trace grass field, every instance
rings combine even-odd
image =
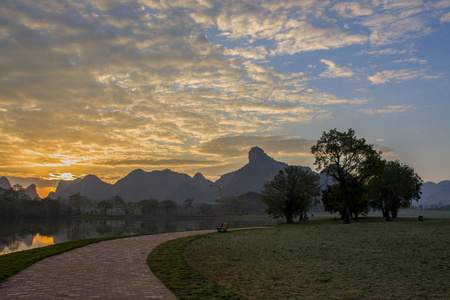
[[[278,225],[271,228],[234,231],[222,234],[218,233],[201,236],[186,245],[183,255],[188,264],[205,277],[230,291],[250,299],[424,299],[449,299],[450,291],[450,219],[419,221],[415,219],[402,219],[392,222],[385,222],[380,218],[367,218],[349,225],[344,225],[337,221],[321,220],[307,224]],[[183,286],[183,281],[174,282],[175,289]]]

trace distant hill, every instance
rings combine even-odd
[[[267,155],[260,147],[252,147],[248,154],[248,163],[239,169],[223,175],[215,182],[208,180],[200,172],[192,176],[168,170],[147,172],[141,169],[134,170],[114,184],[109,184],[103,181],[95,175],[91,175],[71,181],[60,181],[54,193],[50,193],[48,197],[55,199],[58,197],[67,198],[71,195],[79,193],[93,200],[107,199],[119,194],[125,201],[139,201],[145,199],[154,198],[160,200],[170,199],[182,204],[186,198],[193,198],[196,204],[204,202],[214,203],[219,196],[223,198],[244,194],[248,192],[259,193],[263,189],[263,185],[280,171],[289,165],[278,161]],[[426,206],[439,205],[450,205],[450,181],[443,181],[437,184],[432,182],[425,183],[422,188],[422,196],[419,203],[413,202],[414,206],[422,205]],[[6,177],[0,177],[0,188],[12,188]],[[328,177],[324,174],[320,174],[322,186],[331,183]],[[35,186],[27,188],[32,198],[37,195]],[[303,169],[311,171],[310,167],[302,167]]]
[[[1,178],[0,176],[0,188],[6,189],[10,189],[11,187],[11,185],[9,181],[6,177],[2,176]]]
[[[228,197],[249,192],[254,192],[259,193],[263,188],[264,183],[268,181],[289,165],[285,163],[277,161],[269,156],[260,147],[253,147],[248,154],[249,163],[238,170],[223,175],[220,179],[215,182],[215,186],[222,186],[222,197]],[[321,175],[321,184],[324,185],[327,179],[327,175]],[[305,170],[311,171],[310,167],[301,167]]]
[[[186,174],[179,173],[169,170],[146,172],[141,169],[136,169],[123,178],[119,180],[113,185],[104,182],[95,175],[89,175],[83,178],[72,181],[60,181],[55,192],[48,194],[50,198],[62,197],[67,198],[71,195],[79,193],[91,199],[107,199],[117,195],[121,196],[125,201],[138,201],[151,198],[162,200],[169,199],[181,203],[188,198],[193,198],[196,203],[208,202],[213,204],[218,197],[230,197],[250,192],[258,193],[263,189],[263,185],[280,171],[288,166],[288,164],[277,161],[269,156],[260,147],[253,147],[248,154],[249,163],[235,171],[222,175],[220,179],[215,182],[206,179],[200,172],[192,177]],[[321,176],[322,185],[326,182],[326,176]],[[302,168],[311,171],[309,167]]]
[[[29,196],[32,199],[40,199],[40,197],[37,192],[35,184],[31,184],[26,188],[25,189],[25,194]]]
[[[414,201],[413,204],[415,206],[422,205],[426,207],[433,206],[439,206],[440,204],[445,205],[450,205],[450,180],[445,180],[447,181],[442,181],[438,183],[431,182],[427,182],[423,184],[422,189],[422,193],[421,198],[418,203]]]
[[[117,195],[121,196],[125,201],[139,201],[145,199],[153,198],[161,200],[171,199],[177,202],[181,202],[190,197],[195,199],[198,202],[211,202],[213,199],[211,187],[212,182],[206,179],[199,173],[192,177],[188,175],[175,172],[169,170],[146,172],[141,169],[138,169],[131,172],[126,176],[118,181],[113,185],[104,182],[95,175],[89,175],[81,179],[77,179],[71,182],[63,181],[59,183],[55,192],[48,195],[52,198],[60,197],[67,198],[71,195],[78,193],[92,199],[107,199]]]
[[[31,185],[24,189],[25,194],[29,196],[32,199],[40,199],[36,189],[36,185],[34,184],[29,184]],[[2,176],[1,178],[0,176],[0,188],[7,189],[11,189],[12,187],[9,181],[6,177]]]

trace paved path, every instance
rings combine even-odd
[[[0,300],[13,299],[144,299],[177,299],[153,274],[146,263],[146,258],[155,247],[164,242],[169,240],[192,235],[213,232],[210,230],[179,232],[118,239],[93,244],[42,260],[16,275],[10,278],[0,286]]]

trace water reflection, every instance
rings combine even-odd
[[[38,233],[35,235],[30,234],[20,238],[17,234],[10,235],[12,236],[5,238],[4,237],[0,238],[0,255],[18,251],[31,249],[50,245],[54,244],[54,239],[50,236],[43,236]]]
[[[38,232],[33,238],[32,245],[37,247],[50,245],[54,244],[54,240],[53,237],[45,236],[41,236]]]
[[[140,234],[149,234],[201,229],[212,229],[219,225],[223,221],[213,217],[209,218],[205,217],[197,219],[191,218],[184,218],[178,219],[157,217],[155,218],[140,218],[123,220],[119,219],[80,219],[58,220],[0,220],[0,255],[7,253],[35,248],[67,241],[99,237],[116,236]],[[269,218],[242,217],[234,221],[229,222],[231,227],[239,227],[265,225],[270,225],[276,222]]]

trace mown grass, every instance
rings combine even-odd
[[[120,237],[105,237],[101,238],[97,238],[81,240],[71,241],[44,247],[21,251],[3,255],[0,255],[0,283],[4,282],[10,277],[27,268],[33,264],[45,258],[59,254],[81,247],[91,244],[112,239],[118,238]]]
[[[246,299],[243,297],[235,294],[202,275],[201,273],[195,270],[188,265],[182,256],[183,252],[187,245],[199,236],[192,236],[169,241],[159,246],[152,251],[147,260],[148,265],[154,274],[180,299]]]
[[[177,240],[162,245],[157,249],[160,271],[156,271],[152,262],[157,256],[150,256],[150,267],[162,281],[181,299],[214,299],[218,287],[210,288],[215,283],[229,291],[250,299],[380,299],[384,298],[399,299],[448,299],[450,276],[450,219],[419,222],[415,219],[403,219],[393,222],[385,222],[381,219],[369,218],[349,225],[345,225],[332,221],[311,222],[307,225],[296,224],[275,226],[271,228],[233,231],[223,234],[216,233],[183,240]],[[192,287],[190,274],[195,274],[195,283]],[[177,266],[182,266],[180,271]]]

